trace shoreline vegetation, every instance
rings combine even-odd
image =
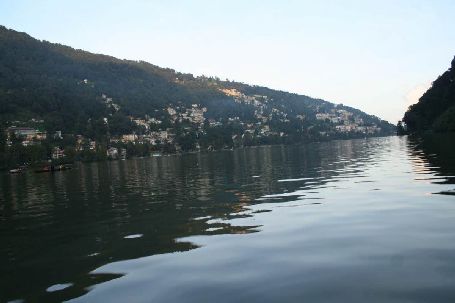
[[[43,155],[46,147],[42,145],[25,148],[20,143],[15,146],[22,151],[11,149],[9,153],[0,153],[0,171],[8,171],[13,174],[21,173],[27,170],[31,170],[35,172],[52,172],[62,170],[71,169],[71,165],[78,163],[86,163],[112,161],[169,156],[177,156],[201,153],[200,154],[223,151],[230,151],[268,146],[283,146],[325,142],[341,140],[375,138],[379,137],[394,136],[393,134],[382,136],[361,136],[342,138],[327,138],[324,140],[317,140],[288,143],[277,143],[235,146],[226,146],[217,149],[213,148],[209,149],[189,150],[160,150],[154,149],[148,150],[145,146],[139,147],[134,145],[127,145],[123,148],[116,148],[117,150],[113,155],[112,148],[108,149],[102,147],[95,150],[87,150],[79,153],[72,151],[67,155],[62,154],[61,158],[54,158],[55,154],[55,150],[46,158],[38,158]],[[66,169],[58,169],[58,167],[63,167]]]

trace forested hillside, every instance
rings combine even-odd
[[[393,134],[394,127],[385,121],[352,108],[304,96],[231,81],[223,81],[215,77],[193,76],[140,61],[122,60],[110,56],[94,54],[62,45],[37,40],[24,33],[0,27],[0,123],[1,131],[0,140],[3,163],[28,162],[51,156],[53,149],[71,150],[71,155],[91,159],[88,150],[98,154],[97,158],[109,156],[108,148],[126,148],[129,155],[145,155],[153,151],[166,152],[197,150],[209,150],[250,145],[282,143],[384,135]],[[35,156],[27,155],[29,149],[39,150]]]
[[[403,120],[406,124],[409,132],[420,132],[427,131],[444,132],[455,131],[455,57],[451,63],[451,67],[434,81],[430,89],[420,98],[418,103],[411,106],[404,116]]]

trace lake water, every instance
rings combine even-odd
[[[371,138],[291,146],[270,146],[228,151],[78,165],[75,170],[44,174],[1,175],[0,192],[0,302],[29,302],[375,302],[455,302],[455,196],[449,195],[455,187],[455,153],[453,137],[435,137],[424,139],[401,137]]]

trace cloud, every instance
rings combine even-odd
[[[433,82],[426,82],[428,83],[423,83],[416,86],[407,93],[405,97],[406,105],[408,107],[418,102],[421,96],[431,87],[432,83]]]

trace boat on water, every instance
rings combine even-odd
[[[51,172],[68,170],[72,169],[72,165],[68,164],[64,164],[60,165],[47,165],[40,168],[34,171],[37,173]]]
[[[9,173],[12,174],[18,174],[23,172],[23,169],[21,168],[17,168],[9,170]]]

